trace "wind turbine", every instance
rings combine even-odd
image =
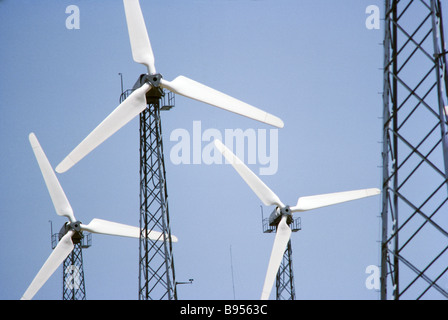
[[[128,30],[133,58],[135,62],[145,65],[148,73],[139,77],[140,87],[133,91],[128,98],[124,101],[108,116],[76,147],[69,154],[56,168],[57,173],[62,173],[68,170],[79,161],[131,120],[145,110],[147,104],[146,95],[150,90],[166,89],[177,94],[262,122],[280,128],[284,126],[283,120],[244,102],[183,76],[179,76],[171,81],[164,80],[160,73],[156,73],[155,59],[140,6],[139,0],[123,0]]]
[[[140,238],[140,229],[136,227],[95,218],[87,225],[83,224],[75,218],[72,208],[37,138],[34,133],[30,133],[29,140],[42,174],[57,214],[68,218],[69,222],[66,222],[61,230],[64,230],[64,234],[23,295],[21,300],[30,300],[45,283],[74,248],[75,243],[79,241],[82,237],[82,232],[85,231],[93,233],[136,238]],[[166,236],[156,231],[150,231],[146,233],[148,238],[164,241]],[[172,236],[170,241],[177,242],[177,238]]]
[[[134,61],[146,67],[146,73],[139,76],[130,95],[123,101],[83,140],[57,165],[56,172],[64,173],[117,131],[138,115],[140,116],[140,225],[141,229],[159,229],[165,234],[170,234],[168,202],[160,113],[160,102],[165,90],[177,94],[280,128],[284,126],[283,121],[277,117],[230,96],[183,76],[179,76],[170,82],[166,80],[156,71],[154,54],[152,49],[139,1],[135,0],[123,0],[125,14],[132,54]],[[170,241],[156,244],[145,238],[140,238],[139,273],[139,299],[152,299],[159,298],[177,299],[175,286],[174,264]]]
[[[293,220],[292,213],[306,211],[371,196],[378,195],[381,191],[376,188],[358,190],[334,193],[303,197],[299,197],[296,206],[285,205],[275,193],[260,179],[235,155],[220,141],[215,139],[214,142],[215,146],[223,155],[263,203],[268,206],[276,205],[269,218],[270,225],[277,225],[277,231],[272,249],[261,296],[261,300],[268,300],[284,253],[291,236],[291,229],[289,226]]]

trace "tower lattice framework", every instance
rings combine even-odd
[[[82,251],[82,246],[81,242],[79,242],[74,244],[74,249],[64,261],[63,264],[63,300],[86,300],[86,293],[84,273]]]
[[[138,294],[139,300],[177,300],[173,252],[172,247],[168,203],[168,198],[163,147],[161,119],[160,114],[161,110],[168,110],[173,107],[174,97],[158,88],[154,88],[147,93],[147,107],[140,115],[140,221],[141,235],[139,245],[139,290]],[[153,240],[145,237],[146,230],[156,230],[162,233],[161,237],[165,237],[165,241]],[[123,101],[130,93],[141,85],[141,79],[139,79],[132,90],[128,90],[122,93],[120,100]],[[164,102],[171,103],[170,106]]]
[[[283,258],[276,277],[276,300],[296,300],[295,289],[295,285],[293,269],[292,251],[291,240],[289,240],[287,247],[283,256]]]
[[[89,248],[92,244],[92,235],[88,232],[76,232],[72,239],[74,246],[74,248],[68,256],[64,260],[62,264],[62,300],[86,300],[86,289],[84,273],[84,267],[82,250]],[[58,243],[68,230],[67,225],[64,225],[59,232],[53,234],[53,228],[51,220],[51,243],[52,249],[55,249]]]
[[[293,260],[291,240],[289,240],[276,276],[276,300],[296,300],[295,285],[293,265]],[[271,225],[268,218],[264,218],[262,209],[262,227],[264,233],[276,233],[277,229],[277,225]],[[290,226],[292,232],[297,232],[301,230],[301,221],[300,216],[292,219]]]
[[[448,151],[446,106],[447,90],[446,55],[444,40],[441,3],[437,0],[385,0],[385,9],[383,120],[383,141],[382,210],[381,214],[382,226],[381,253],[381,299],[448,299],[448,179]]]

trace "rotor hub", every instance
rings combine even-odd
[[[162,77],[162,75],[160,74],[151,74],[153,75],[145,74],[141,74],[135,83],[133,87],[134,90],[140,88],[143,84],[147,83],[151,85],[152,88],[159,88]]]
[[[292,223],[293,221],[292,211],[291,210],[289,205],[288,205],[283,208],[282,207],[281,212],[280,210],[282,216],[286,216],[287,220],[288,221],[286,221],[288,225]]]
[[[154,87],[158,87],[160,86],[160,82],[162,78],[162,75],[158,73],[159,74],[155,74],[149,75],[147,74],[143,75],[143,79],[145,83],[149,83],[150,85]]]
[[[68,225],[71,230],[73,230],[77,232],[81,232],[81,223],[80,221],[76,221],[74,222],[73,222]]]
[[[164,93],[160,85],[161,80],[163,75],[159,74],[151,74],[153,75],[145,74],[141,74],[135,83],[133,87],[133,91],[139,88],[145,84],[149,84],[152,88],[146,93],[146,97],[148,104],[159,100],[163,95],[164,97]]]
[[[66,222],[62,227],[59,232],[59,241],[68,231],[72,230],[74,231],[74,235],[72,236],[72,240],[74,244],[81,242],[83,235],[81,228],[81,223],[80,221],[76,221],[71,223]]]
[[[291,212],[290,206],[286,206],[282,208],[276,207],[269,217],[269,225],[272,226],[277,226],[283,216],[285,216],[287,220],[286,221],[288,225],[292,223],[293,221],[292,210]]]

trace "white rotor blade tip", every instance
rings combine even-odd
[[[161,79],[160,85],[165,88],[175,93],[216,107],[244,116],[279,128],[283,128],[284,124],[282,120],[275,116],[255,107],[223,93],[183,76],[179,76],[172,81],[168,81]]]
[[[39,166],[47,188],[54,206],[55,210],[58,215],[67,217],[71,222],[77,221],[74,216],[73,210],[57,178],[55,173],[44,152],[37,138],[34,133],[29,133],[29,140]]]
[[[377,195],[382,192],[377,188],[371,188],[369,189],[365,189],[349,191],[333,193],[312,196],[300,197],[298,200],[297,205],[291,208],[291,212],[305,211],[328,206],[341,203],[355,200]]]
[[[138,0],[123,0],[127,25],[133,58],[135,62],[145,65],[148,69],[149,74],[156,74],[155,64],[155,60],[152,48],[150,42],[140,4]]]
[[[66,258],[73,249],[74,245],[72,241],[72,236],[74,235],[74,231],[70,230],[68,233],[63,236],[59,242],[37,274],[23,295],[21,300],[31,300],[34,296],[39,290],[46,282]]]
[[[56,170],[59,174],[65,172],[82,159],[121,128],[138,115],[146,108],[146,91],[147,93],[152,86],[146,83],[139,88],[135,90],[91,132],[79,145],[75,147],[65,159],[56,167]]]
[[[114,236],[118,236],[136,238],[140,238],[140,228],[124,224],[109,221],[95,218],[87,225],[81,224],[81,230],[86,231],[93,233],[110,235]],[[155,231],[151,230],[146,237],[153,240],[163,241],[164,239],[162,233]],[[177,242],[177,238],[174,236],[171,237],[172,242]]]
[[[215,139],[214,144],[216,147],[244,180],[263,203],[268,206],[271,205],[276,205],[282,208],[284,207],[284,205],[276,194],[257,176],[235,155],[219,140]]]

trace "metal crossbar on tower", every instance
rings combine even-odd
[[[140,115],[140,226],[141,232],[139,250],[139,300],[160,300],[164,299],[173,300],[177,299],[174,265],[171,238],[166,181],[160,112],[162,110],[168,110],[174,106],[174,95],[168,92],[164,92],[159,88],[155,88],[147,93],[146,98],[148,106]],[[166,241],[158,241],[145,237],[146,230],[160,230],[162,235],[170,235]],[[121,103],[133,90],[128,90],[120,96]],[[141,85],[140,80],[135,84],[134,89],[139,88]]]
[[[448,298],[448,199],[447,195],[448,179],[448,156],[446,91],[447,87],[446,58],[441,5],[439,0],[400,1],[396,0],[385,0],[384,74],[383,109],[383,149],[382,153],[383,169],[381,262],[381,299],[431,299]]]

